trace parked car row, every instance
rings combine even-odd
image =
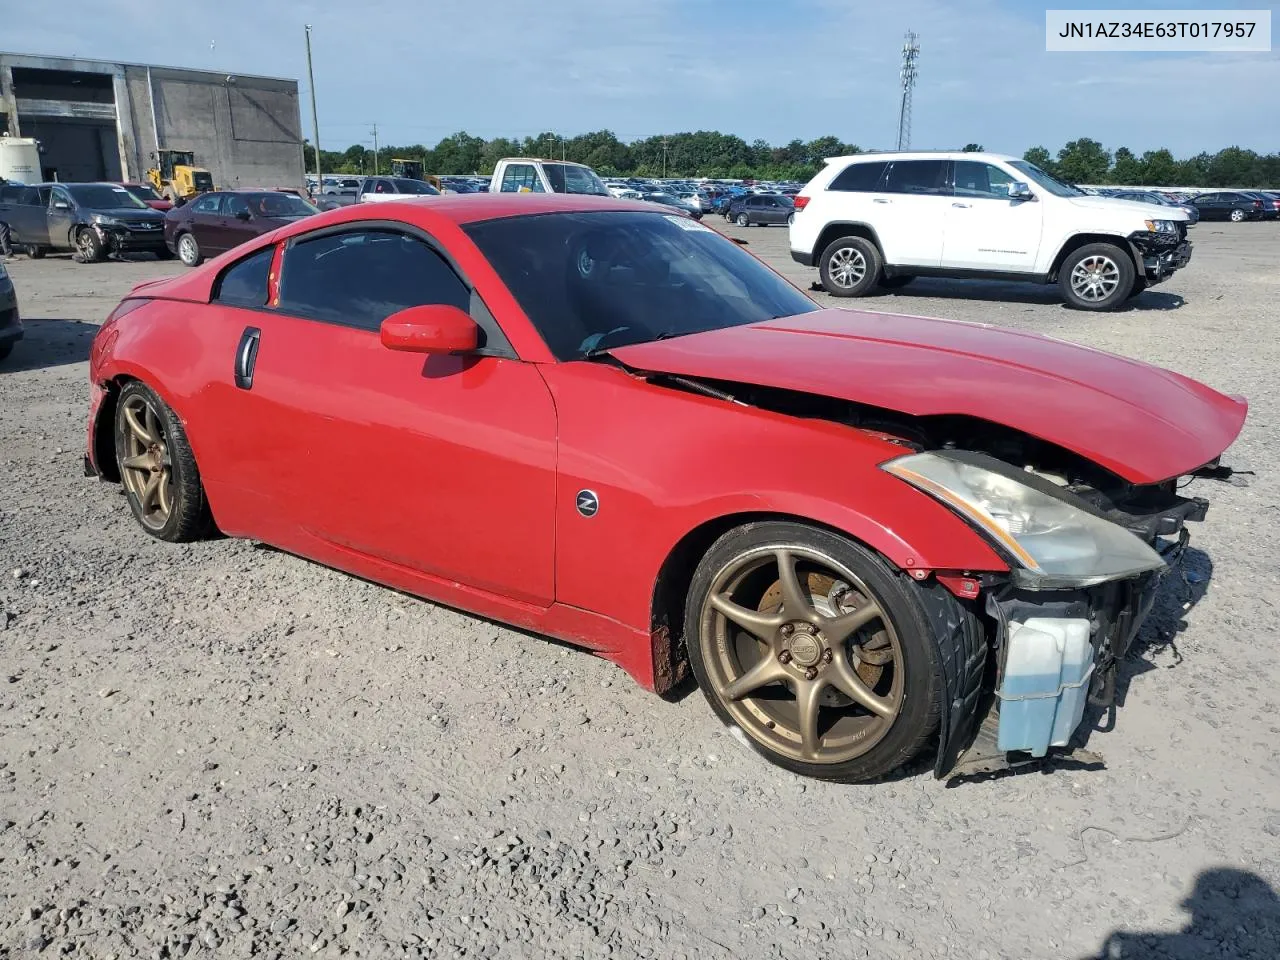
[[[1193,193],[1117,188],[1093,188],[1087,192],[1095,195],[1121,199],[1137,200],[1181,207],[1188,212],[1193,224],[1200,219],[1229,220],[1235,222],[1249,220],[1280,219],[1280,191],[1262,190],[1224,190]]]

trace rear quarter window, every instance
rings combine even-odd
[[[875,190],[888,164],[883,161],[852,162],[833,179],[827,189],[835,191],[858,192],[867,192]]]

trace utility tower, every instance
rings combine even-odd
[[[901,85],[902,89],[898,130],[897,151],[909,150],[911,135],[912,94],[917,78],[917,64],[920,51],[917,34],[910,30],[906,34],[902,50]]]

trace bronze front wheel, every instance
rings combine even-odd
[[[771,522],[748,525],[723,536],[710,550],[696,574],[686,613],[686,635],[694,673],[716,712],[769,760],[801,774],[857,782],[891,772],[917,753],[937,727],[941,682],[936,650],[913,586],[857,544],[830,532],[792,523]]]
[[[115,419],[115,447],[119,473],[133,514],[146,532],[162,540],[183,541],[198,539],[210,529],[211,518],[195,460],[181,422],[152,389],[141,382],[131,381],[122,388],[116,404]]]

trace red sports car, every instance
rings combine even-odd
[[[888,774],[936,742],[938,776],[998,727],[997,749],[1041,755],[1078,724],[1085,694],[1108,698],[1117,666],[1206,500],[1180,496],[1178,478],[1227,476],[1218,458],[1242,428],[1247,404],[1169,371],[1053,339],[978,324],[823,309],[740,246],[680,213],[605,197],[497,194],[435,197],[329,210],[249,241],[186,275],[138,285],[113,312],[93,342],[86,473],[121,483],[144,531],[167,541],[190,541],[212,530],[265,542],[378,582],[578,644],[618,663],[644,686],[664,693],[691,671],[716,713],[768,759],[800,774],[853,782]]]

